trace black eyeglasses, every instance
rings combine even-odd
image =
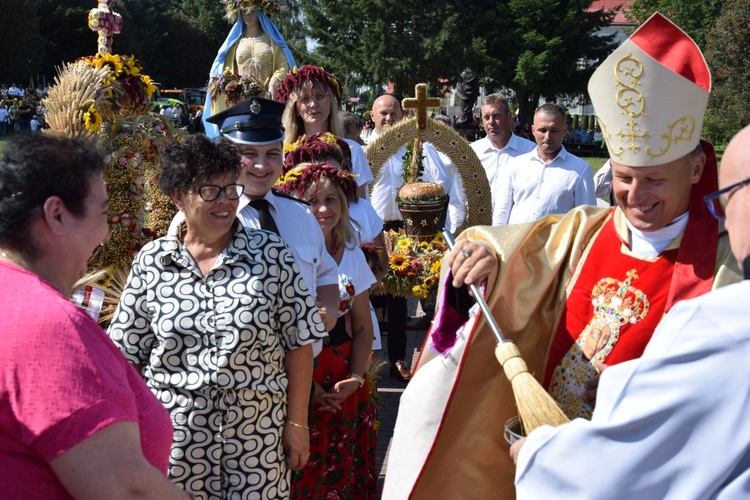
[[[222,187],[215,185],[205,185],[198,188],[197,191],[200,196],[204,201],[209,202],[214,201],[219,198],[222,191],[224,192],[229,200],[235,200],[241,197],[245,187],[241,184],[230,184]]]
[[[716,218],[720,220],[725,220],[725,209],[729,201],[738,188],[742,187],[750,183],[750,177],[741,181],[704,196],[704,200],[711,214]],[[727,193],[729,193],[724,200],[721,196]]]

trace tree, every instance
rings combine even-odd
[[[0,45],[3,49],[0,53],[0,82],[7,83],[15,81],[20,85],[25,85],[30,74],[39,68],[39,55],[41,48],[41,42],[37,7],[31,0],[3,0],[2,16],[0,14]]]
[[[541,97],[551,101],[561,97],[584,93],[586,85],[598,62],[602,60],[614,49],[612,36],[602,36],[600,30],[610,25],[616,12],[600,10],[591,12],[587,10],[592,5],[592,0],[509,0],[508,9],[513,24],[507,44],[503,49],[509,64],[514,68],[502,74],[489,73],[493,82],[512,90],[518,102],[521,123],[531,123],[534,111]],[[496,54],[490,53],[490,57],[502,57],[503,52]]]
[[[88,13],[91,9],[96,7],[96,3],[89,0],[73,0],[62,2],[55,0],[36,0],[40,13],[45,13],[41,17],[40,32],[44,43],[42,57],[39,62],[44,73],[48,75],[56,73],[55,68],[60,67],[63,63],[72,62],[82,56],[94,54],[97,50],[97,34],[88,28]],[[117,43],[117,35],[114,42]]]
[[[653,13],[658,11],[669,18],[691,37],[702,50],[706,47],[706,30],[711,27],[728,0],[633,0],[629,10],[625,11],[626,19],[641,24],[647,20]]]
[[[747,52],[750,45],[750,0],[729,0],[714,24],[706,33],[706,46],[705,56],[712,73],[713,86],[709,101],[709,107],[705,123],[704,134],[713,141],[725,143],[737,132],[750,122],[750,67],[747,63]]]
[[[393,82],[397,92],[410,93],[417,82],[435,83],[442,78],[455,78],[465,62],[459,58],[458,31],[461,22],[455,2],[444,0],[353,0],[347,3],[336,0],[301,0],[306,22],[306,34],[317,44],[309,59],[345,79],[345,86],[352,90],[362,86],[380,89],[387,82]]]
[[[300,0],[308,26],[307,35],[316,42],[314,55],[319,63],[352,83],[354,87],[367,86],[379,88],[389,81],[394,82],[397,90],[408,94],[417,82],[436,83],[442,79],[455,83],[460,72],[468,66],[478,73],[488,87],[510,89],[518,99],[522,119],[528,119],[540,97],[554,99],[562,95],[583,94],[587,80],[593,71],[591,64],[602,59],[613,49],[611,37],[598,36],[599,31],[611,23],[615,13],[606,11],[586,12],[593,0],[465,0],[458,2],[447,0],[353,0],[347,3],[336,0]]]

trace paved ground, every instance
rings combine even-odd
[[[400,397],[406,387],[406,383],[400,381],[390,375],[387,363],[380,371],[381,378],[378,382],[379,404],[378,416],[381,423],[378,434],[377,450],[378,486],[378,492],[381,493],[387,467],[388,452],[393,434],[393,430],[398,410]],[[411,367],[415,364],[427,330],[407,331],[407,360]],[[416,299],[409,299],[409,315],[421,315],[422,311],[418,308]],[[379,358],[387,361],[387,352],[385,348],[387,340],[387,333],[383,338],[383,348],[378,353]]]

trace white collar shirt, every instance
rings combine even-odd
[[[396,200],[400,187],[404,184],[402,177],[402,158],[406,151],[406,147],[401,147],[396,153],[384,163],[374,184],[370,200],[378,215],[385,221],[401,221],[402,217],[397,205]],[[436,149],[430,143],[423,143],[423,162],[424,170],[421,180],[427,182],[434,182],[440,185],[450,196],[453,191],[453,179],[440,159]],[[375,139],[379,136],[374,130],[371,139]]]
[[[596,205],[596,201],[592,168],[583,160],[569,153],[563,147],[557,156],[547,164],[541,159],[536,147],[530,152],[512,159],[508,164],[507,173],[500,177],[499,186],[493,212],[493,225],[515,224],[535,221],[551,214],[563,214],[580,205]]]
[[[269,191],[263,198],[269,202],[269,209],[279,231],[279,235],[292,251],[303,278],[315,299],[317,287],[338,283],[338,273],[336,263],[327,251],[323,234],[317,221],[306,204],[281,196],[277,196],[273,191]],[[257,210],[249,205],[249,200],[243,195],[237,216],[244,226],[251,228],[261,229]]]
[[[470,145],[478,157],[486,173],[490,187],[494,186],[497,177],[497,173],[505,170],[508,163],[512,158],[528,153],[537,147],[534,142],[511,133],[510,138],[504,147],[499,149],[494,146],[488,136],[471,143]]]

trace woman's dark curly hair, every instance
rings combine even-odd
[[[53,196],[59,197],[70,212],[79,218],[86,215],[85,205],[90,191],[92,176],[101,175],[104,156],[93,144],[59,136],[22,134],[8,144],[0,161],[0,245],[33,259],[38,257],[38,249],[29,232],[33,221],[41,216],[46,200]]]
[[[170,196],[174,187],[184,193],[190,189],[217,177],[232,174],[237,178],[241,170],[241,154],[238,148],[229,140],[222,138],[212,140],[201,134],[191,136],[180,142],[174,142],[163,148],[160,154],[162,169],[159,181],[159,187],[165,195]]]

